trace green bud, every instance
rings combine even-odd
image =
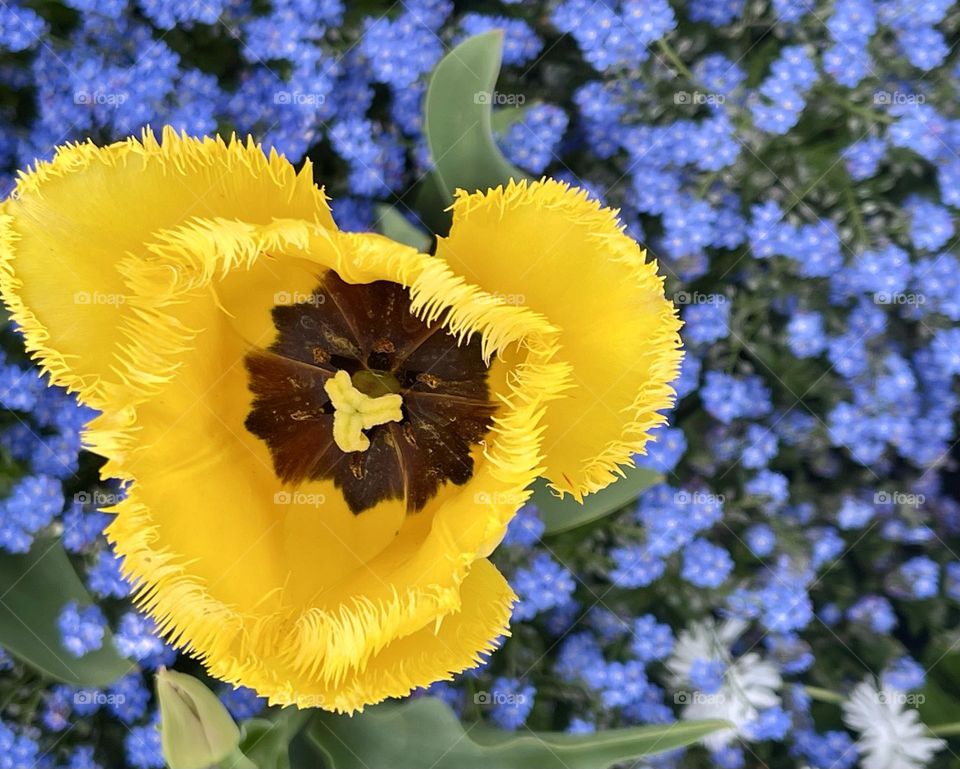
[[[239,729],[221,702],[203,683],[191,676],[171,670],[160,669],[155,677],[161,715],[161,738],[163,754],[170,769],[205,769],[224,761],[237,750],[240,737]]]

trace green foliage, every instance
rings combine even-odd
[[[712,732],[729,726],[724,721],[681,722],[664,726],[650,726],[615,729],[587,735],[573,735],[550,732],[503,732],[478,724],[463,726],[446,703],[433,698],[419,698],[400,704],[379,705],[355,716],[341,716],[318,712],[307,728],[307,739],[323,757],[328,769],[357,769],[361,767],[391,767],[395,769],[418,769],[427,766],[439,769],[603,769],[618,763],[692,744]]]
[[[376,208],[378,220],[378,229],[384,235],[398,242],[415,248],[421,252],[427,252],[431,245],[431,237],[408,221],[398,208],[384,204],[379,204]]]
[[[243,722],[240,744],[240,751],[252,764],[260,769],[291,769],[290,744],[309,718],[310,712],[290,707],[279,712],[275,719],[257,718]],[[224,767],[242,769],[243,763],[233,764],[227,762]]]
[[[76,686],[102,687],[110,684],[135,668],[134,664],[123,658],[115,651],[110,631],[106,629],[102,648],[76,659],[63,647],[57,624],[60,613],[67,602],[75,601],[82,606],[95,602],[82,583],[59,541],[52,539],[38,539],[29,553],[23,554],[0,553],[0,646],[44,677]]]
[[[424,118],[424,130],[435,168],[423,181],[416,205],[424,219],[438,235],[445,233],[449,226],[449,213],[443,210],[452,203],[455,190],[461,188],[470,191],[498,186],[514,179],[527,178],[525,174],[507,161],[494,141],[491,108],[500,68],[503,39],[502,32],[494,31],[469,38],[449,52],[439,63],[433,73],[427,90]]]
[[[546,535],[561,533],[595,521],[621,509],[636,499],[644,490],[663,481],[662,476],[655,471],[643,468],[632,468],[624,471],[624,477],[602,490],[585,496],[582,505],[569,496],[562,499],[551,492],[542,478],[536,482],[532,500],[545,524]]]

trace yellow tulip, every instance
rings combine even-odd
[[[432,257],[378,235],[340,232],[307,162],[298,174],[286,160],[249,142],[192,139],[167,129],[159,142],[151,133],[102,148],[86,143],[61,147],[53,159],[21,174],[12,197],[0,207],[0,291],[31,352],[53,380],[102,413],[88,425],[87,444],[107,459],[102,474],[130,482],[107,533],[142,604],[171,642],[200,658],[214,677],[253,688],[273,702],[351,712],[473,667],[506,631],[514,594],[488,558],[538,475],[576,498],[609,484],[643,447],[670,402],[679,360],[678,320],[655,269],[610,211],[563,184],[547,180],[456,197],[452,229]]]

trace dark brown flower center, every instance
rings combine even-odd
[[[349,284],[329,270],[313,294],[300,303],[274,306],[272,316],[278,335],[271,347],[250,351],[245,361],[254,402],[245,423],[247,430],[267,443],[278,478],[286,484],[332,479],[355,515],[387,499],[405,500],[408,512],[421,510],[445,482],[463,485],[473,474],[471,448],[481,442],[490,427],[495,407],[489,400],[486,365],[477,335],[461,345],[438,321],[429,326],[411,313],[409,292],[398,284],[382,281],[366,284]],[[371,445],[364,451],[343,451],[333,437],[335,409],[324,387],[340,370],[348,373],[354,389],[373,398],[396,393],[402,397],[402,420],[376,425],[364,431]]]

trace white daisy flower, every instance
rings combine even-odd
[[[844,721],[849,728],[859,733],[858,747],[861,752],[863,769],[919,769],[927,765],[933,755],[945,747],[945,741],[932,736],[920,719],[918,711],[907,707],[909,696],[898,690],[887,687],[879,688],[868,678],[853,689],[848,699],[842,706]]]
[[[682,716],[686,720],[723,719],[731,722],[735,728],[715,732],[704,739],[704,744],[711,750],[722,748],[736,738],[750,739],[745,729],[757,718],[759,711],[779,705],[781,701],[777,693],[783,683],[777,667],[753,651],[733,660],[731,646],[746,629],[747,623],[741,620],[728,619],[718,625],[712,620],[694,623],[680,633],[671,656],[666,662],[676,702],[684,705]],[[720,661],[726,668],[721,687],[716,692],[710,693],[694,690],[690,681],[690,670],[697,660]]]

